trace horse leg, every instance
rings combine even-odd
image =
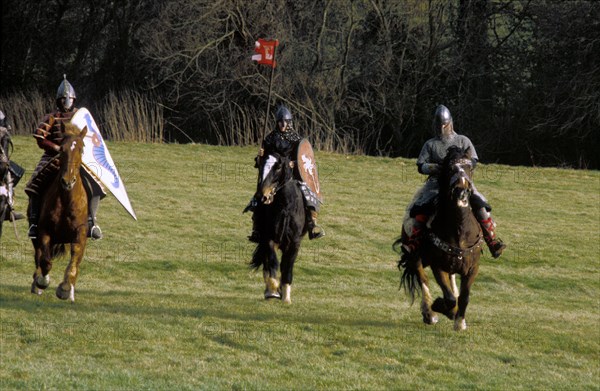
[[[435,324],[438,322],[438,318],[432,309],[432,298],[428,284],[429,284],[427,275],[421,261],[420,260],[416,266],[416,272],[418,281],[421,287],[422,295],[421,307],[421,311],[424,323],[429,324]]]
[[[455,318],[454,328],[456,331],[465,330],[467,326],[465,318],[466,309],[469,302],[470,288],[473,283],[478,272],[478,266],[476,265],[466,276],[462,276],[461,279],[460,295],[458,299],[458,311]]]
[[[294,264],[298,254],[299,248],[299,243],[298,245],[294,245],[289,249],[284,252],[282,256],[281,269],[281,274],[282,296],[283,302],[287,304],[291,304],[291,288],[293,277],[293,270]]]
[[[265,282],[266,288],[264,294],[265,299],[277,298],[281,298],[279,291],[280,284],[277,278],[277,272],[279,268],[279,262],[277,256],[277,252],[278,246],[271,240],[269,243],[269,252],[266,263],[263,267],[263,275]]]
[[[434,302],[432,307],[434,311],[444,314],[450,319],[454,320],[457,310],[457,300],[453,291],[454,287],[451,281],[450,274],[437,268],[431,268],[438,284],[442,290],[444,298],[437,298]]]
[[[49,273],[52,267],[50,248],[51,247],[49,235],[43,235],[34,241],[34,256],[36,267],[36,269],[33,275],[33,280],[31,288],[31,292],[35,294],[41,295],[45,289],[50,285],[50,278]]]
[[[72,243],[70,251],[70,261],[65,271],[63,282],[59,284],[56,290],[56,296],[60,299],[64,300],[69,299],[73,304],[74,300],[74,288],[79,272],[79,265],[81,262],[83,257],[85,246],[85,239],[83,243]]]
[[[453,273],[451,275],[450,273],[450,278],[452,289],[452,291],[455,297],[458,297],[459,295],[458,286],[457,288],[456,281],[456,275],[457,274]]]

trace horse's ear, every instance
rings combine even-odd
[[[86,125],[81,131],[79,135],[81,138],[85,137],[86,134],[88,129]]]

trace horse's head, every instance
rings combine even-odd
[[[80,168],[82,161],[82,154],[84,146],[84,138],[87,131],[87,127],[80,131],[76,126],[70,123],[64,123],[61,125],[64,136],[63,140],[60,146],[60,172],[59,170],[60,183],[63,189],[69,191],[73,189],[79,177]]]
[[[274,153],[268,156],[261,168],[261,179],[260,190],[262,203],[267,205],[272,203],[277,192],[280,189],[292,178],[292,170],[289,159]]]
[[[471,158],[470,148],[465,149],[455,146],[448,148],[447,154],[442,165],[442,174],[440,177],[440,187],[445,189],[450,199],[462,208],[470,207],[469,200],[473,190],[472,176],[473,170],[473,164]]]

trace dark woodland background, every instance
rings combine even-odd
[[[456,130],[471,137],[483,162],[525,165],[543,165],[598,169],[598,134],[600,130],[600,1],[496,0],[172,0],[110,0],[2,0],[0,99],[32,101],[34,96],[43,96],[48,105],[38,110],[49,111],[57,88],[65,72],[77,91],[79,105],[100,113],[106,105],[126,105],[124,97],[134,94],[161,109],[159,119],[164,125],[163,141],[218,143],[231,146],[258,143],[264,125],[270,69],[250,61],[257,38],[276,38],[280,40],[271,113],[279,102],[291,106],[299,132],[309,137],[317,149],[375,155],[415,157],[431,132],[432,114],[437,104],[445,104],[452,111]],[[30,134],[41,117],[6,112],[17,117],[13,132]]]

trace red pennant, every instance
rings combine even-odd
[[[276,65],[276,61],[274,61],[274,57],[276,48],[279,44],[278,40],[266,40],[259,38],[255,45],[255,50],[254,48],[256,54],[252,56],[252,60],[256,61],[260,64],[268,65],[275,69]]]

